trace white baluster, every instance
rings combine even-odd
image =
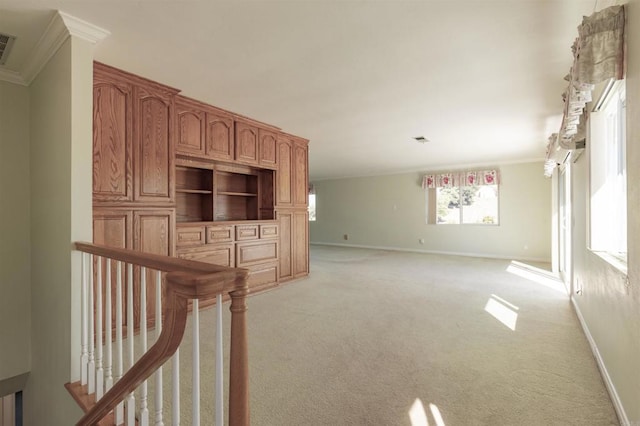
[[[121,379],[123,375],[123,349],[122,340],[123,336],[122,329],[122,324],[123,320],[122,315],[122,262],[118,261],[116,270],[117,274],[116,281],[116,351],[115,374],[115,380],[117,381]],[[123,408],[123,403],[119,403],[116,409],[115,415],[116,425],[120,425],[123,424],[124,418]]]
[[[87,264],[86,264],[88,255],[85,253],[81,253],[81,355],[80,359],[81,367],[81,385],[87,385],[88,361],[87,342],[88,338],[87,297],[88,277],[87,275],[88,271]]]
[[[89,335],[88,366],[88,394],[93,394],[96,390],[96,386],[95,379],[96,381],[95,358],[95,330],[94,323],[95,317],[94,292],[94,271],[93,267],[94,259],[93,255],[89,255],[89,273],[88,304],[90,311],[88,317],[89,325],[88,323]]]
[[[127,312],[127,345],[128,349],[127,366],[127,371],[132,367],[135,361],[134,356],[134,325],[133,286],[133,264],[127,264],[127,296],[126,300]],[[126,426],[135,426],[135,397],[133,391],[127,398],[125,402],[126,411],[125,422]]]
[[[105,365],[105,392],[111,388],[113,384],[113,378],[112,374],[113,366],[112,339],[112,328],[113,324],[112,317],[112,289],[113,287],[111,269],[112,264],[110,258],[106,258],[106,280],[104,288],[105,290]]]
[[[159,367],[155,374],[155,407],[156,411],[155,416],[155,426],[163,426],[163,386],[162,367]],[[162,328],[162,302],[161,298],[162,292],[162,279],[160,271],[156,271],[155,303],[156,341],[159,339]]]
[[[172,359],[172,426],[180,426],[180,392],[179,353],[179,349],[177,349]]]
[[[218,294],[216,297],[216,333],[215,337],[216,349],[215,386],[215,407],[216,413],[215,420],[215,424],[219,426],[224,425],[224,401],[223,368],[223,333],[222,310],[222,295]]]
[[[96,400],[100,399],[104,393],[104,382],[103,359],[103,342],[102,299],[102,258],[98,256],[97,267],[96,309],[96,391]]]
[[[193,329],[193,355],[192,376],[193,374],[192,383],[193,387],[192,394],[192,422],[193,426],[200,426],[200,380],[199,331],[199,301],[193,298],[192,331]]]
[[[140,269],[140,312],[140,335],[142,346],[142,352],[143,354],[147,352],[147,319],[146,286],[146,268],[142,267]],[[149,414],[147,400],[147,381],[146,380],[141,384],[140,418],[140,426],[148,426],[149,422]]]

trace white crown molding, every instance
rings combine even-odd
[[[86,21],[79,19],[61,11],[57,11],[66,26],[71,36],[77,37],[95,44],[101,41],[105,38],[110,35],[110,32]]]
[[[27,85],[30,85],[33,80],[70,35],[60,15],[56,12],[50,21],[47,27],[25,63],[21,73]]]
[[[44,32],[22,68],[20,72],[0,69],[0,79],[14,83],[28,86],[35,78],[46,64],[62,45],[70,36],[76,37],[89,42],[95,44],[107,37],[110,32],[85,21],[81,20],[61,11],[57,11],[53,16]]]
[[[11,83],[20,85],[27,86],[27,85],[20,73],[9,69],[0,68],[0,81],[5,81]]]

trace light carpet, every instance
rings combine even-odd
[[[503,260],[346,248],[311,246],[311,276],[249,298],[248,324],[250,371],[251,416],[253,425],[439,425],[617,425],[618,421],[586,339],[565,293],[553,288],[560,284],[541,271]],[[201,311],[201,425],[213,425],[214,339],[214,309]],[[181,378],[181,425],[191,425],[191,322],[180,350]],[[164,369],[164,424],[171,424],[170,361]],[[229,311],[225,303],[225,336],[228,367]],[[155,408],[150,396],[152,420]]]

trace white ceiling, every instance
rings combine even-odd
[[[183,90],[183,94],[282,128],[286,131],[310,139],[310,170],[312,179],[383,174],[413,170],[428,170],[544,159],[547,136],[558,129],[562,103],[560,95],[567,85],[563,78],[571,66],[571,46],[583,15],[593,13],[595,0],[411,1],[119,1],[56,1],[0,0],[0,31],[18,36],[6,69],[20,71],[56,9],[106,29],[112,34],[96,47],[95,59]],[[412,138],[421,134],[432,141],[423,145]]]

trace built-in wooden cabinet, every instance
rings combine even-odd
[[[277,169],[277,133],[267,130],[259,129],[259,165],[264,168]]]
[[[174,154],[173,135],[173,94],[154,87],[134,86],[133,146],[134,152],[134,200],[145,202],[164,202],[169,203],[173,201]]]
[[[286,209],[277,211],[276,216],[278,220],[279,230],[279,280],[284,281],[302,276],[308,274],[309,270],[308,245],[308,211],[300,209]]]
[[[179,90],[94,62],[93,195],[94,212],[93,231],[95,243],[234,267],[245,267],[250,271],[249,284],[252,290],[268,288],[281,281],[308,274],[308,226],[307,221],[308,151],[306,140],[282,132],[277,128],[180,95]],[[155,275],[147,270],[147,323],[153,325],[155,317]],[[139,269],[134,269],[134,327],[139,327],[142,276]]]
[[[132,122],[133,90],[131,84],[115,76],[97,69],[94,76],[93,141],[93,197],[94,201],[131,201],[133,197],[132,174]]]
[[[176,97],[176,135],[175,139],[176,145],[176,152],[186,155],[202,156],[206,155],[205,121],[206,113],[184,98],[180,97]]]
[[[235,121],[235,160],[240,163],[257,166],[259,162],[259,143],[258,128],[242,121]]]
[[[308,205],[308,149],[307,142],[303,140],[293,140],[293,147],[292,172],[292,196],[293,206],[296,207],[306,208]]]
[[[308,211],[304,210],[295,210],[293,214],[292,233],[291,237],[292,251],[292,258],[293,278],[308,274],[309,270],[309,258],[308,247],[309,243],[308,216]]]
[[[148,253],[169,256],[173,255],[175,224],[174,209],[152,209],[148,210],[133,210],[134,237],[134,249],[140,251]]]
[[[206,157],[216,160],[225,161],[232,161],[234,158],[235,141],[234,136],[234,122],[232,118],[221,114],[217,112],[207,112],[206,117]]]
[[[293,177],[292,172],[293,144],[291,140],[288,137],[282,136],[277,139],[277,155],[278,169],[276,172],[276,207],[291,207],[293,203],[292,196],[292,181]]]

